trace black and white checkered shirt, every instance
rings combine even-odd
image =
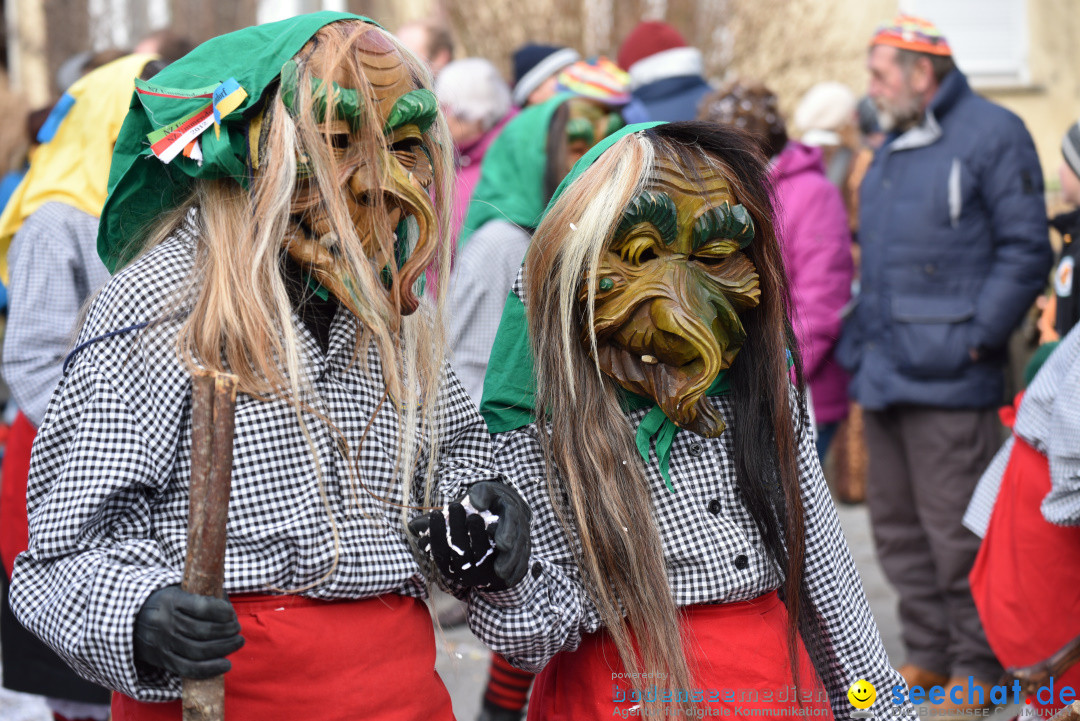
[[[16,562],[11,599],[17,616],[83,676],[141,700],[160,701],[179,697],[180,679],[134,662],[132,640],[135,617],[147,597],[157,588],[180,582],[185,557],[191,448],[190,377],[178,357],[175,343],[180,320],[168,320],[145,329],[110,335],[78,351],[49,406],[34,448],[29,485],[30,547]],[[343,439],[310,414],[305,418],[322,470],[321,490],[313,455],[290,404],[239,396],[236,405],[234,463],[225,570],[226,593],[263,593],[311,586],[302,595],[320,599],[366,598],[388,593],[424,597],[424,580],[408,546],[400,512],[367,494],[400,501],[402,487],[394,469],[399,427],[392,401],[383,404],[363,445],[360,437],[384,394],[379,357],[373,349],[368,355],[369,373],[351,361],[358,321],[340,309],[332,324],[327,354],[303,324],[293,317],[302,340],[304,369],[314,381],[316,407],[333,421]],[[112,279],[92,305],[79,343],[151,320],[174,317],[170,303],[193,265],[195,242],[189,230],[180,232]],[[443,406],[436,504],[458,498],[469,483],[493,479],[490,436],[471,400],[451,374],[439,401]],[[335,553],[334,527],[340,540]]]
[[[61,376],[61,365],[70,348],[80,309],[87,298],[102,287],[111,278],[96,251],[98,218],[64,203],[48,201],[29,216],[14,236],[8,255],[10,281],[8,289],[9,305],[8,318],[3,341],[3,375],[19,408],[36,427],[42,422],[49,400]]]
[[[471,236],[456,258],[446,304],[448,340],[452,355],[452,364],[462,384],[478,406],[481,402],[485,373],[506,300],[532,236],[527,231],[512,223],[497,219],[486,223]]]
[[[782,575],[768,557],[760,534],[737,489],[731,432],[710,440],[686,431],[677,434],[671,450],[670,473],[676,492],[668,491],[654,461],[647,470],[671,588],[677,606],[742,601],[773,591],[782,585]],[[531,426],[495,435],[496,468],[519,490],[533,510],[533,555],[531,571],[519,585],[506,591],[474,594],[470,602],[470,627],[486,643],[517,666],[538,672],[556,653],[577,649],[583,634],[598,631],[601,621],[585,590],[570,547],[551,506],[545,484],[543,460],[535,428]],[[814,660],[838,721],[855,711],[847,697],[849,686],[862,678],[876,687],[878,699],[870,710],[878,720],[913,717],[910,705],[898,706],[891,703],[891,688],[904,682],[890,666],[823,477],[808,420],[803,416],[799,436],[798,463],[806,521],[805,577],[819,622],[820,657]],[[728,425],[736,424],[728,397],[710,398]],[[627,414],[634,428],[647,411],[643,409]],[[520,274],[513,291],[522,295]]]
[[[1047,359],[1027,389],[1016,415],[1013,433],[1049,459],[1051,489],[1040,505],[1041,512],[1048,522],[1065,526],[1080,526],[1080,325],[1065,336]],[[964,525],[981,537],[985,535],[1015,441],[1011,436],[999,451],[981,478],[964,517]]]

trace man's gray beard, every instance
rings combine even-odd
[[[894,132],[902,133],[918,125],[922,119],[922,113],[916,108],[908,108],[901,114],[894,113],[893,111],[876,108],[878,123],[880,130],[886,134]]]

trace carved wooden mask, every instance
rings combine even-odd
[[[568,114],[566,126],[566,164],[563,175],[568,174],[578,160],[583,156],[598,142],[612,133],[622,128],[625,124],[620,114],[608,106],[587,98],[573,97],[566,102]]]
[[[728,179],[714,167],[699,159],[691,168],[682,167],[675,158],[658,157],[650,186],[627,206],[608,249],[601,256],[595,290],[595,331],[600,368],[628,391],[652,398],[678,426],[712,438],[724,431],[724,423],[707,402],[701,402],[719,373],[730,366],[746,337],[738,313],[759,304],[760,291],[756,268],[742,251],[754,238],[754,226],[749,213],[739,202]],[[583,286],[578,299],[587,300],[587,287]],[[588,333],[581,339],[589,351]]]
[[[367,254],[377,268],[388,268],[394,262],[400,273],[392,290],[401,313],[411,314],[420,304],[412,286],[436,254],[438,238],[434,207],[428,193],[434,177],[431,155],[423,135],[435,120],[438,110],[434,96],[416,83],[398,50],[383,34],[370,25],[351,46],[370,87],[371,97],[351,79],[345,63],[329,68],[339,50],[311,41],[292,62],[305,62],[311,76],[311,111],[333,148],[346,205]],[[298,181],[291,208],[295,221],[291,237],[287,239],[287,252],[349,311],[360,316],[354,283],[342,262],[337,238],[316,184],[310,181],[310,158],[298,158]],[[282,101],[293,113],[300,105],[295,66],[286,65],[282,72]],[[365,104],[373,105],[385,144],[370,148],[372,132],[362,133]],[[394,233],[393,249],[375,239],[375,232]],[[332,93],[335,99],[333,117],[326,119],[327,96]],[[374,207],[381,196],[386,213],[375,213]],[[371,171],[377,162],[386,170],[381,173]],[[389,287],[389,271],[382,274]]]

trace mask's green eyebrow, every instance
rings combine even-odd
[[[357,90],[343,88],[335,82],[312,77],[310,81],[314,116],[317,123],[325,123],[330,96],[334,98],[334,114],[336,118],[348,122],[353,132],[359,128],[363,120],[362,114],[363,100]],[[299,85],[299,67],[295,60],[289,60],[283,66],[280,74],[282,102],[290,112],[295,115],[299,108],[297,93]]]
[[[692,232],[692,248],[696,250],[707,242],[717,239],[732,240],[736,241],[741,249],[746,248],[755,237],[755,228],[750,214],[742,204],[732,206],[726,201],[720,205],[709,209],[696,220]]]
[[[384,126],[384,133],[389,133],[408,124],[416,124],[422,133],[426,132],[434,122],[438,113],[438,103],[433,93],[426,89],[418,89],[409,92],[398,99],[393,106]]]
[[[677,233],[677,211],[674,202],[666,193],[660,192],[643,191],[632,200],[624,212],[614,235],[618,238],[637,224],[649,223],[656,227],[664,244],[669,245],[675,241]]]

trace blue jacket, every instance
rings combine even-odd
[[[693,120],[697,118],[698,105],[703,97],[713,89],[701,75],[685,75],[666,78],[643,85],[632,92],[633,98],[643,106],[650,120],[671,122]]]
[[[853,374],[849,394],[866,408],[878,410],[900,403],[962,409],[986,408],[1002,403],[1006,342],[1046,283],[1051,261],[1041,169],[1032,139],[1018,116],[976,95],[958,70],[947,75],[930,105],[923,124],[889,140],[876,155],[860,188],[861,293],[844,329],[837,358]]]

